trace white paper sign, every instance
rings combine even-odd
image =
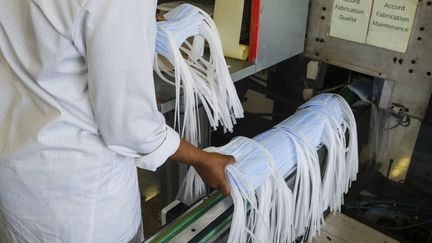
[[[375,0],[369,26],[369,30],[366,43],[375,46],[400,52],[405,52],[407,48],[415,15],[417,4],[417,0]]]
[[[330,31],[330,36],[341,38],[343,39],[361,43],[365,43],[368,27],[369,20],[372,7],[372,0],[334,0],[332,12],[332,17]]]

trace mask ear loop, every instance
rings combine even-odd
[[[339,102],[343,115],[343,122],[345,129],[348,133],[349,140],[347,144],[345,144],[346,148],[346,156],[347,166],[348,170],[347,171],[350,176],[349,183],[345,191],[346,192],[351,185],[352,181],[356,180],[356,178],[358,171],[358,148],[357,133],[357,129],[354,115],[349,105],[344,98],[336,94],[332,94]]]
[[[343,200],[344,193],[347,189],[346,188],[349,184],[349,180],[350,174],[347,170],[345,153],[346,149],[345,144],[345,133],[342,131],[344,126],[342,122],[338,122],[331,113],[327,110],[327,106],[321,104],[316,106],[309,106],[305,108],[307,111],[315,113],[326,123],[324,131],[327,136],[323,137],[328,139],[328,141],[323,140],[328,152],[328,167],[326,170],[325,183],[327,178],[335,178],[333,185],[334,189],[334,195],[331,202],[329,197],[324,200],[327,209],[328,205],[332,211],[340,211]],[[322,189],[327,192],[330,191],[330,184],[325,184],[328,186]],[[334,168],[334,174],[330,169],[330,168]],[[326,173],[328,169],[330,173]]]
[[[271,242],[292,242],[294,234],[293,218],[294,214],[293,199],[293,193],[286,183],[284,177],[281,175],[277,165],[273,158],[272,154],[264,146],[252,139],[263,152],[267,154],[269,164],[271,171],[271,176],[263,186],[259,187],[258,193],[262,196],[259,197],[261,203],[257,204],[261,207],[260,219],[266,222],[270,222],[270,228],[267,230],[261,229],[268,225],[268,223],[258,224],[257,237],[265,241],[271,238]],[[271,199],[270,203],[265,201]],[[270,217],[266,217],[266,215],[270,215]]]
[[[175,123],[181,131],[181,136],[184,137],[192,143],[196,145],[198,144],[197,129],[199,121],[197,119],[197,113],[196,105],[195,96],[193,92],[193,87],[190,81],[190,73],[183,71],[186,70],[184,62],[181,62],[182,57],[180,51],[176,48],[174,43],[173,38],[170,33],[166,31],[164,27],[158,27],[158,36],[165,36],[168,41],[168,49],[170,49],[171,62],[177,71],[174,73],[175,77],[176,96],[175,119]],[[183,92],[184,119],[183,127],[180,121],[180,88],[183,87]],[[161,78],[166,81],[168,80],[161,74]],[[161,69],[156,69],[159,74]],[[186,130],[185,124],[187,124],[188,129]],[[154,62],[157,64],[160,62]]]
[[[323,210],[326,210],[329,206],[332,211],[336,210],[340,202],[339,197],[340,194],[338,193],[343,175],[339,172],[343,171],[340,168],[341,161],[340,158],[340,147],[334,131],[332,126],[329,121],[327,116],[324,115],[315,109],[310,107],[309,107],[304,110],[317,116],[322,120],[324,124],[321,141],[325,145],[327,150],[326,165],[324,172],[322,192],[323,196]]]
[[[294,196],[296,203],[295,225],[297,230],[297,236],[305,234],[307,228],[309,228],[306,239],[309,241],[318,233],[322,222],[324,221],[320,203],[322,201],[321,186],[321,177],[318,156],[316,149],[310,145],[301,133],[287,127],[280,128],[289,135],[294,145],[297,156],[297,171],[294,189]]]
[[[210,126],[215,129],[221,124],[225,131],[233,131],[233,126],[236,118],[242,118],[244,112],[227,67],[223,54],[220,37],[213,20],[203,11],[189,4],[183,4],[164,15],[168,21],[158,22],[157,52],[165,56],[173,64],[174,70],[170,68],[156,56],[155,63],[155,71],[162,80],[176,87],[175,123],[180,130],[182,136],[197,146],[199,140],[199,121],[195,121],[198,117],[198,99],[202,104],[210,122]],[[204,43],[209,43],[210,55],[208,61],[203,57]],[[192,20],[200,20],[200,30],[196,32],[196,22],[192,27],[186,23]],[[180,120],[180,105],[184,106],[184,115],[182,124]],[[186,36],[194,36],[193,44],[189,43]],[[180,87],[183,91],[183,103],[180,102]],[[174,82],[167,78],[164,73],[175,80]],[[180,26],[188,27],[183,30]],[[184,31],[191,31],[190,34]],[[180,28],[170,28],[174,26]]]
[[[246,242],[252,239],[255,242],[262,242],[256,237],[255,231],[260,213],[260,209],[259,201],[256,196],[256,189],[250,182],[250,181],[246,175],[248,170],[254,165],[249,163],[246,168],[242,163],[243,159],[239,159],[238,163],[227,166],[227,174],[232,192],[233,198],[241,198],[241,200],[235,200],[234,205],[233,222],[231,226],[228,242]],[[225,146],[218,152],[230,154],[235,154],[237,158],[243,158],[248,156],[250,152],[256,150],[249,147],[254,145],[251,139],[243,137],[237,137],[229,143],[230,146]],[[230,149],[232,146],[235,150],[228,151],[224,151],[224,147]]]
[[[323,133],[322,142],[327,147],[327,163],[323,181],[323,195],[333,195],[331,198],[324,196],[323,211],[329,207],[331,211],[340,211],[343,203],[343,198],[344,192],[346,193],[350,183],[350,178],[352,174],[350,165],[354,163],[358,163],[358,160],[353,160],[345,155],[347,150],[346,146],[345,137],[346,125],[343,116],[348,116],[346,114],[352,113],[350,108],[344,100],[333,94],[322,94],[315,97],[300,107],[301,110],[316,114],[325,124]],[[348,122],[356,124],[353,115]],[[345,104],[349,111],[343,110],[341,105]],[[337,112],[335,113],[335,107]]]
[[[288,229],[293,229],[292,222],[293,208],[290,206],[292,201],[292,194],[282,177],[277,170],[271,154],[264,147],[254,140],[240,137],[237,141],[242,140],[235,151],[229,151],[235,153],[242,153],[247,156],[254,153],[264,154],[264,157],[260,156],[261,160],[254,160],[255,164],[238,164],[243,168],[228,174],[231,183],[231,187],[235,188],[241,182],[240,188],[246,192],[247,198],[243,203],[235,202],[235,211],[238,204],[240,209],[234,213],[232,226],[228,242],[243,242],[251,240],[254,242],[268,242],[270,238],[272,242],[287,242],[293,234]],[[250,187],[250,182],[251,178],[255,178],[263,172],[261,167],[255,167],[256,163],[265,163],[269,171],[269,176],[266,176],[263,182],[257,187]],[[250,206],[250,212],[244,211],[243,205],[246,201]],[[239,166],[229,166],[227,170],[229,171],[233,168],[237,168]],[[232,193],[237,194],[234,188]],[[257,172],[256,168],[261,168]],[[223,150],[219,152],[228,152]],[[234,195],[234,198],[238,197]]]

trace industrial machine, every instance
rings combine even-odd
[[[375,116],[367,112],[366,118],[359,115],[359,119],[364,119],[365,126],[358,125],[369,137],[364,139],[362,150],[373,150],[373,156],[365,156],[362,161],[367,171],[378,170],[390,180],[401,183],[406,180],[415,188],[432,195],[430,176],[432,172],[431,156],[427,154],[432,146],[431,129],[423,121],[431,115],[427,112],[432,89],[432,1],[426,0],[359,0],[355,1],[335,0],[330,1],[310,0],[310,2],[303,0],[246,0],[240,2],[252,9],[248,13],[250,19],[248,60],[242,60],[226,57],[232,77],[235,82],[242,80],[242,84],[275,100],[275,105],[285,105],[294,102],[294,97],[307,98],[314,92],[332,87],[326,83],[334,70],[344,70],[348,75],[347,81],[333,85],[347,87],[352,84],[352,73],[372,80],[376,88],[370,88],[380,93],[371,102],[380,115]],[[189,208],[174,199],[187,168],[171,163],[164,166],[159,173],[162,206],[167,206],[162,214],[163,221],[166,225],[146,242],[225,242],[229,231],[233,208],[232,200],[214,192],[197,202]],[[156,86],[160,110],[165,113],[168,121],[172,118],[171,112],[174,108],[174,92],[170,86],[157,81]],[[269,79],[282,71],[284,77],[290,77],[290,80],[269,80],[268,87],[245,84],[245,78],[284,61],[286,61],[272,70]],[[211,132],[209,127],[202,126],[203,141],[201,147],[207,147],[210,143]],[[230,1],[218,0],[218,6],[229,5]],[[359,193],[363,184],[360,180],[357,190],[353,189],[354,193]],[[214,5],[215,1],[199,1],[208,5]],[[370,146],[371,138],[375,135],[374,146]],[[300,80],[298,85],[293,81],[296,77]],[[244,51],[239,39],[238,48]],[[292,177],[287,179],[288,183],[294,181]],[[375,129],[381,125],[379,134]],[[356,101],[362,97],[355,96]],[[353,199],[357,196],[347,195]],[[291,92],[288,97],[287,88]]]

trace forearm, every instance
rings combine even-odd
[[[195,165],[199,164],[207,159],[209,155],[209,153],[202,150],[194,146],[185,140],[181,139],[179,147],[177,150],[170,158],[172,160],[190,165]]]

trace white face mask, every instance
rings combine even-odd
[[[156,52],[165,58],[165,60],[156,55],[154,69],[160,78],[176,87],[175,125],[180,129],[181,135],[193,144],[197,145],[199,140],[199,132],[198,105],[200,101],[206,113],[210,124],[215,130],[220,124],[228,131],[232,131],[236,118],[243,118],[243,109],[232,81],[223,53],[220,37],[215,24],[208,14],[200,9],[189,4],[183,4],[163,15],[167,21],[157,22]],[[210,51],[208,58],[204,54],[204,48],[206,41]],[[181,124],[180,111],[181,106],[183,107],[184,117]],[[182,87],[183,99],[181,104],[180,100]]]
[[[259,135],[252,139],[239,137],[222,147],[208,149],[216,152],[233,155],[236,159],[236,163],[227,167],[227,173],[235,209],[228,242],[243,242],[251,240],[255,242],[292,242],[298,236],[308,234],[307,240],[311,240],[319,231],[323,218],[323,213],[328,207],[332,211],[339,211],[345,194],[351,182],[355,178],[358,168],[357,136],[354,116],[348,104],[340,96],[333,94],[322,94],[315,97],[300,107],[294,115],[282,122],[274,128]],[[327,149],[326,164],[322,178],[319,164],[317,150],[323,146]],[[201,180],[192,169],[185,180],[196,187],[204,186]],[[283,179],[292,173],[296,168],[296,177],[292,192]],[[186,198],[184,193],[179,194],[180,199],[186,199],[190,202],[198,198],[189,191]],[[204,196],[205,189],[200,196]],[[349,138],[348,144],[345,137]]]

